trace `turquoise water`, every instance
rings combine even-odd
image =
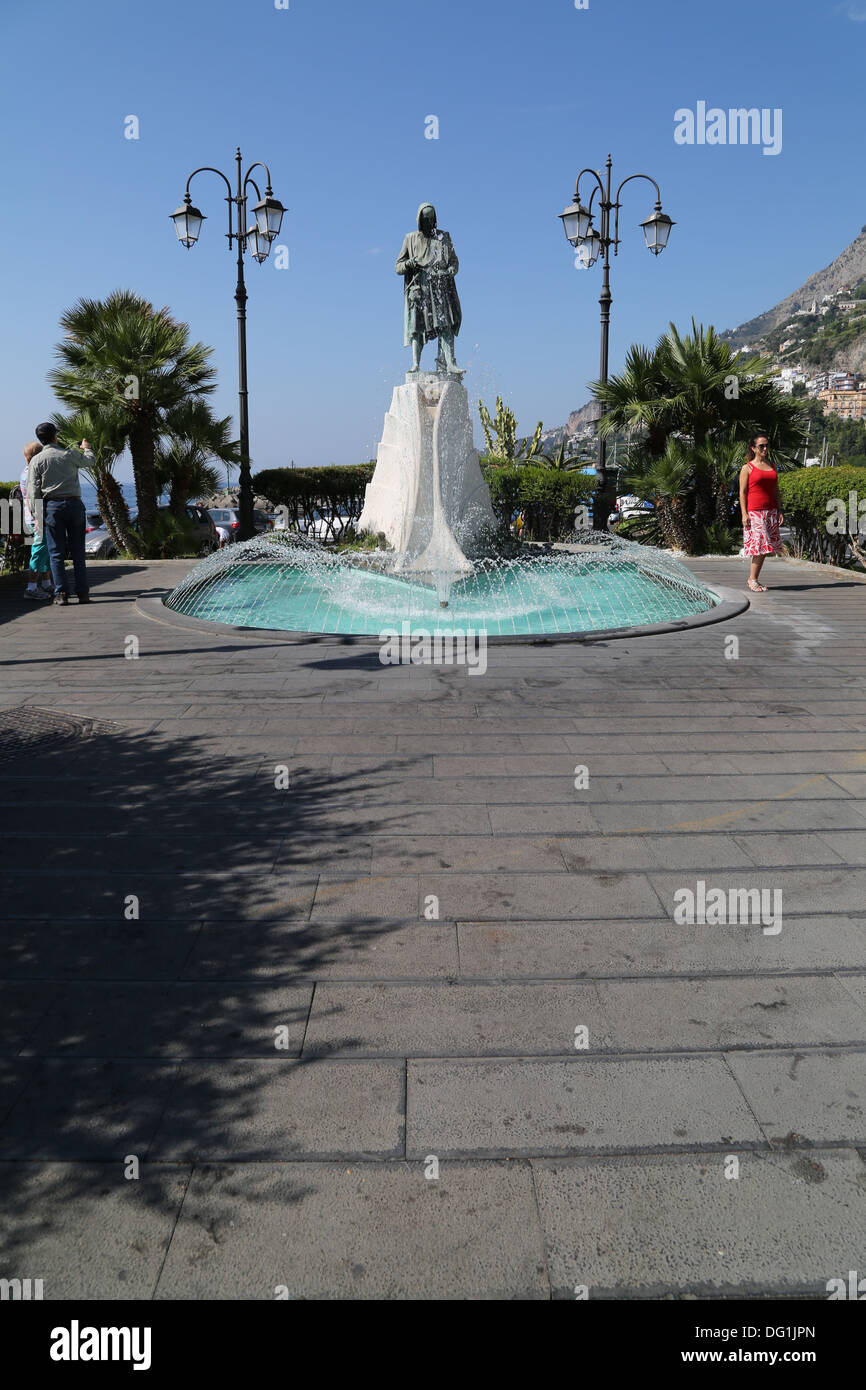
[[[351,635],[379,635],[408,621],[414,631],[451,633],[476,632],[489,636],[550,635],[668,622],[705,612],[715,604],[713,598],[682,565],[672,575],[656,562],[658,572],[630,560],[591,560],[561,553],[548,560],[480,562],[474,574],[451,585],[448,608],[441,608],[435,589],[347,563],[293,565],[264,559],[243,563],[226,562],[224,553],[198,565],[166,601],[169,608],[196,618],[254,628]]]

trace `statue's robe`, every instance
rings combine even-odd
[[[443,333],[458,334],[463,318],[454,277],[460,267],[449,233],[436,229],[429,237],[420,228],[421,213],[431,205],[423,204],[418,213],[419,228],[405,237],[395,268],[397,273],[404,276],[404,346],[409,346],[413,336],[421,337],[425,344]],[[406,265],[411,259],[419,268],[408,270]]]

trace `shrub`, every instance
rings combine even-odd
[[[719,555],[730,555],[739,552],[743,544],[742,531],[727,525],[720,521],[715,521],[702,528],[698,534],[698,549],[706,554]]]
[[[655,512],[646,512],[641,515],[627,517],[616,523],[613,528],[615,534],[629,540],[645,545],[661,547],[665,544],[659,519]]]
[[[198,527],[186,513],[179,515],[161,508],[157,513],[155,522],[148,533],[147,546],[147,557],[166,559],[197,555],[201,548],[201,541]]]
[[[275,505],[287,507],[290,525],[305,531],[316,513],[333,524],[340,515],[348,514],[348,525],[355,525],[363,509],[365,488],[372,479],[375,463],[350,466],[331,466],[300,469],[282,468],[266,469],[254,475],[253,482],[256,491],[272,500]]]
[[[521,539],[552,541],[563,539],[575,530],[575,508],[589,502],[595,488],[595,477],[575,472],[568,472],[526,464],[505,466],[487,462],[483,469],[485,480],[489,487],[493,509],[503,530],[509,526],[515,513],[522,510],[526,524]]]
[[[866,498],[866,468],[843,466],[831,468],[802,468],[780,475],[779,486],[783,511],[792,533],[792,552],[799,557],[839,565],[845,564],[851,542],[848,535],[828,529],[828,521],[835,509],[827,504],[841,501],[848,510],[849,494],[853,493],[855,515],[859,503]]]

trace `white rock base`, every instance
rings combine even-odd
[[[359,532],[382,533],[395,552],[395,571],[412,573],[435,583],[444,576],[451,580],[472,570],[465,554],[481,529],[497,525],[473,442],[468,396],[462,381],[433,373],[409,372],[405,384],[396,387],[378,448],[375,473],[365,492],[365,505],[358,524]]]

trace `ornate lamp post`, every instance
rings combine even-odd
[[[205,215],[192,203],[189,189],[192,179],[200,172],[213,172],[223,179],[228,191],[228,241],[230,249],[237,242],[237,281],[235,293],[238,325],[240,464],[240,540],[253,537],[253,491],[250,465],[246,341],[246,293],[243,256],[246,249],[260,265],[267,257],[271,244],[278,235],[285,210],[281,202],[273,197],[270,172],[266,165],[257,161],[243,175],[241,150],[236,150],[236,190],[234,194],[228,176],[211,166],[203,166],[192,173],[187,180],[183,204],[171,214],[179,241],[189,250],[197,241]],[[252,210],[256,223],[246,227],[248,193],[250,185],[259,200]],[[251,174],[256,167],[264,169],[268,180],[264,198]]]
[[[573,203],[560,215],[567,240],[576,248],[579,258],[587,268],[593,265],[603,251],[603,285],[600,297],[601,319],[600,379],[605,383],[608,378],[609,334],[611,296],[609,251],[612,245],[616,256],[620,242],[618,235],[620,195],[626,183],[633,179],[645,179],[654,185],[657,196],[654,211],[641,225],[644,231],[646,246],[656,257],[666,247],[673,221],[661,210],[660,190],[655,180],[644,174],[633,174],[623,180],[611,199],[611,179],[612,159],[608,154],[605,181],[598,171],[586,168],[578,174]],[[606,441],[602,436],[599,423],[596,473],[597,485],[593,505],[593,527],[604,531],[612,506],[615,479],[608,480],[606,464]],[[580,202],[580,179],[587,174],[594,182],[588,207]],[[597,231],[593,225],[593,204],[596,193],[600,194],[600,227]],[[610,235],[610,212],[615,211],[613,236]]]

